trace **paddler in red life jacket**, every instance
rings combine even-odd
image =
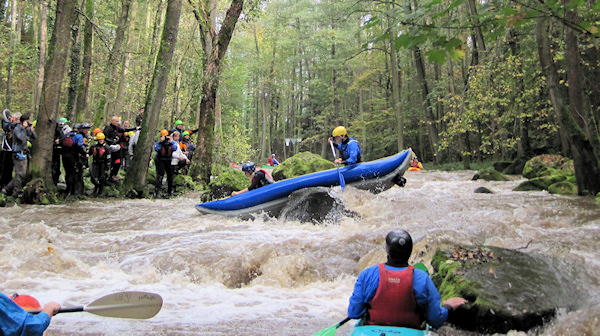
[[[273,179],[265,171],[260,168],[256,169],[255,165],[251,162],[247,162],[247,163],[243,165],[242,170],[245,174],[247,178],[249,178],[252,182],[250,186],[242,190],[232,192],[232,197],[261,187],[270,184],[274,183]]]
[[[388,233],[386,237],[387,262],[367,268],[361,272],[355,284],[354,291],[349,301],[348,316],[353,319],[364,317],[365,324],[394,326],[418,329],[424,329],[423,321],[435,328],[439,328],[447,320],[450,313],[468,301],[459,297],[453,297],[443,302],[440,307],[440,295],[428,274],[424,271],[409,265],[408,261],[412,251],[412,237],[404,230],[395,230]]]
[[[154,147],[156,152],[155,160],[156,168],[155,195],[158,199],[162,184],[162,180],[166,172],[167,175],[168,196],[172,195],[173,185],[173,178],[174,172],[171,163],[173,154],[178,148],[177,144],[173,141],[169,135],[169,131],[165,129],[160,131],[160,141],[156,142]]]
[[[335,159],[333,163],[337,164],[351,165],[354,164],[362,162],[362,155],[360,147],[358,141],[348,136],[346,128],[343,126],[337,126],[332,132],[332,136],[329,140],[329,142],[333,141],[335,148],[340,152],[341,158]]]
[[[102,195],[111,161],[111,150],[105,141],[105,137],[104,133],[100,132],[95,135],[96,137],[97,143],[90,147],[88,154],[92,157],[92,164],[90,168],[90,173],[91,181],[95,187],[93,193],[95,195]]]
[[[53,302],[46,303],[39,314],[31,314],[27,312],[32,304],[38,303],[36,308],[40,306],[36,299],[26,295],[15,295],[14,301],[0,292],[0,335],[24,335],[41,336],[48,327],[50,323],[51,317],[57,314],[61,308],[60,304]],[[21,303],[24,307],[20,306]]]

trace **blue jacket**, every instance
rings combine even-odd
[[[439,328],[448,319],[448,310],[440,306],[441,302],[440,296],[438,291],[427,273],[416,268],[413,273],[413,288],[417,305],[421,306],[425,314],[425,318],[428,324],[435,328]],[[359,319],[366,311],[367,304],[373,299],[377,291],[379,283],[379,275],[378,264],[364,270],[360,273],[355,285],[353,293],[349,301],[348,316],[353,319]],[[386,269],[393,270],[404,270],[405,267],[399,268],[385,265]]]
[[[0,333],[6,336],[41,336],[50,323],[50,317],[47,313],[29,314],[8,297],[0,292]]]
[[[30,127],[24,128],[22,126],[20,123],[15,126],[13,130],[12,145],[12,152],[28,152],[28,147],[27,142],[30,140],[34,140],[38,138],[36,134]]]
[[[163,141],[157,141],[155,144],[154,148],[156,152],[159,155],[155,155],[155,159],[158,158],[161,160],[169,160],[169,162],[172,158],[172,153],[176,151],[178,147],[174,140],[170,140],[170,147],[171,151],[167,156],[166,147],[164,153],[160,153],[163,148]]]
[[[359,144],[354,138],[349,138],[348,142],[344,143],[336,144],[336,146],[342,157],[342,160],[345,161],[345,164],[355,164],[360,162],[362,156]]]

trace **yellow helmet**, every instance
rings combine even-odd
[[[332,136],[336,137],[335,136],[347,135],[347,132],[345,127],[343,126],[338,126],[333,130],[332,135]]]
[[[101,132],[97,134],[96,137],[97,140],[104,139],[105,139],[105,134]]]

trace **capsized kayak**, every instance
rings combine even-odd
[[[331,169],[284,180],[225,199],[197,204],[196,209],[203,214],[220,214],[228,216],[241,216],[264,211],[276,216],[288,200],[288,196],[294,191],[304,188],[336,186],[340,184],[340,180],[337,169]],[[369,190],[373,192],[380,192],[389,188],[395,183],[399,183],[402,176],[409,166],[414,155],[413,151],[409,149],[395,155],[377,160],[343,167],[339,170],[343,176],[346,183],[360,189]]]

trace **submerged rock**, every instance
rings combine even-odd
[[[330,188],[322,187],[316,187],[314,188],[306,188],[295,191],[290,196],[288,201],[281,211],[279,218],[287,220],[296,220],[302,222],[311,222],[315,224],[326,222],[334,222],[344,216],[356,216],[356,214],[346,209],[343,202],[338,195],[332,193]]]
[[[583,296],[571,281],[572,273],[558,261],[545,256],[525,254],[517,251],[493,247],[466,248],[458,247],[453,250],[437,250],[431,263],[435,271],[432,278],[441,295],[443,300],[456,296],[463,297],[469,301],[469,305],[460,308],[452,314],[448,322],[460,328],[481,333],[506,333],[511,330],[526,331],[542,325],[552,319],[560,308],[575,309]]]

